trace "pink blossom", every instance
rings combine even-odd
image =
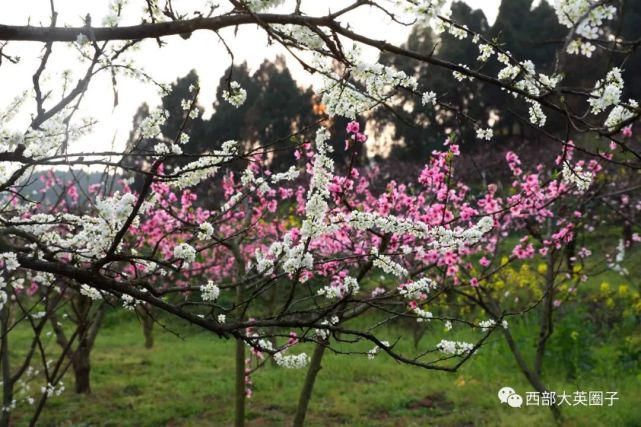
[[[346,129],[348,133],[356,134],[359,133],[360,129],[360,124],[356,121],[352,121],[348,123]]]
[[[621,132],[623,137],[628,138],[630,138],[633,134],[631,125],[628,126],[624,128],[623,128]]]

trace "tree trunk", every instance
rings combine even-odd
[[[149,311],[151,308],[145,304],[145,305],[140,304],[138,311],[141,321],[142,328],[145,341],[145,348],[149,349],[153,348],[154,344],[154,340],[153,331],[154,321],[153,317]]]
[[[509,347],[521,371],[525,376],[530,384],[534,387],[537,392],[542,393],[548,391],[545,385],[538,374],[534,371],[530,369],[508,329],[502,328],[503,332]],[[556,422],[560,423],[562,419],[562,415],[558,406],[554,405],[550,405],[550,409],[552,412]]]
[[[244,343],[241,339],[237,339],[236,343],[235,366],[236,370],[235,387],[235,427],[244,427],[244,422],[246,389],[245,380],[245,347]]]
[[[321,368],[321,362],[326,348],[325,343],[317,343],[309,365],[304,383],[300,395],[294,422],[294,427],[299,427],[303,426],[316,378]]]
[[[75,386],[75,392],[79,394],[87,394],[91,393],[90,378],[90,355],[91,349],[88,345],[86,338],[81,338],[79,345],[72,357],[72,366],[74,374]]]
[[[13,386],[10,368],[8,334],[8,320],[9,316],[8,311],[8,304],[6,304],[0,314],[0,321],[2,322],[1,329],[0,362],[2,365],[2,389],[3,393],[2,402],[2,406],[6,408],[10,408],[13,398]],[[0,427],[8,427],[10,424],[10,411],[6,411],[0,408],[1,415],[0,418]]]
[[[550,250],[547,257],[546,285],[544,298],[541,311],[539,337],[536,348],[535,362],[534,369],[537,375],[541,377],[544,355],[547,341],[551,335],[553,330],[553,324],[552,320],[553,312],[553,306],[555,294],[555,271],[554,273],[555,262],[554,251]]]
[[[237,427],[244,427],[245,415],[246,386],[245,381],[245,342],[240,338],[236,338],[235,361],[235,420],[234,425]],[[237,279],[238,277],[238,284],[236,288],[235,303],[236,307],[240,307],[243,302],[245,291],[245,287],[242,281],[245,275],[245,268],[244,259],[239,249],[237,244],[233,244],[228,247],[232,252],[234,256],[238,270]],[[243,311],[238,320],[243,321],[245,315]],[[246,221],[250,220],[251,216],[247,216]]]

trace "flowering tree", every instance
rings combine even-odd
[[[208,2],[195,12],[183,12],[171,2],[141,1],[144,11],[137,26],[120,26],[119,19],[131,5],[116,0],[102,26],[93,26],[90,15],[77,27],[59,24],[53,1],[48,27],[0,25],[2,66],[18,59],[9,51],[20,42],[42,42],[44,50],[33,76],[33,90],[17,99],[2,112],[3,124],[28,107],[36,111],[21,131],[3,127],[0,172],[4,304],[2,308],[4,404],[3,423],[8,426],[14,386],[29,365],[33,352],[27,355],[17,377],[10,372],[6,340],[18,312],[33,327],[35,348],[45,321],[57,323],[57,302],[69,290],[85,302],[110,303],[131,310],[143,306],[163,311],[236,343],[236,425],[244,423],[244,404],[252,369],[246,362],[246,347],[258,361],[270,356],[280,367],[309,368],[295,423],[301,426],[323,354],[327,349],[376,357],[381,352],[403,363],[436,370],[456,370],[479,349],[494,330],[507,328],[507,317],[526,311],[529,305],[508,312],[487,285],[501,272],[500,243],[508,234],[520,238],[508,259],[521,260],[573,247],[580,216],[567,209],[590,189],[604,162],[637,169],[641,153],[625,135],[641,114],[636,100],[623,101],[624,82],[618,62],[585,88],[564,87],[564,58],[568,55],[612,55],[635,49],[638,44],[619,39],[608,27],[621,9],[618,1],[564,0],[555,2],[559,22],[569,28],[553,74],[541,74],[529,58],[515,58],[496,41],[451,21],[446,0],[386,2],[358,0],[321,15],[310,14],[305,1],[233,0],[223,6]],[[145,39],[177,35],[187,38],[196,30],[213,31],[226,45],[221,29],[256,25],[323,81],[319,94],[325,117],[283,137],[293,140],[291,169],[275,174],[269,169],[270,141],[255,146],[234,141],[214,141],[207,152],[186,153],[190,121],[198,116],[197,87],[183,100],[178,135],[169,140],[160,133],[169,113],[157,109],[141,122],[138,141],[126,150],[72,150],[73,142],[91,130],[93,121],[77,118],[94,76],[100,73],[139,78],[154,85],[153,76],[137,67],[133,47]],[[514,180],[502,197],[494,184],[474,191],[454,172],[460,146],[448,139],[445,150],[434,152],[419,176],[388,183],[377,169],[354,167],[356,148],[368,141],[358,119],[376,109],[407,110],[407,102],[397,102],[396,93],[412,96],[413,111],[429,108],[461,119],[461,126],[472,126],[479,144],[487,144],[495,135],[491,125],[471,116],[401,70],[362,60],[363,46],[449,70],[458,81],[473,80],[496,87],[520,101],[529,114],[528,124],[558,146],[558,161],[525,175],[516,152],[506,156]],[[478,64],[455,64],[433,52],[416,52],[351,29],[350,19],[365,8],[397,26],[408,26],[418,21],[479,48]],[[102,183],[89,189],[71,187],[62,192],[72,198],[86,192],[76,208],[29,197],[30,179],[45,168],[71,167],[105,168]],[[379,327],[403,319],[418,323],[441,322],[449,330],[455,325],[481,331],[473,342],[445,338],[417,346],[412,354]],[[63,74],[61,85],[48,87],[44,76],[55,46],[62,43],[76,49],[85,70],[78,76]],[[477,323],[447,308],[447,295],[458,294],[482,308],[489,318]],[[47,375],[34,423],[47,397],[55,393],[64,372],[62,361]],[[248,93],[230,74],[222,97],[233,106],[243,105]],[[350,120],[347,141],[335,141],[326,126],[338,115]],[[346,170],[336,170],[330,154],[338,143],[346,143]],[[201,187],[215,188],[206,208],[197,198]],[[135,192],[125,184],[113,185],[127,173],[138,181]],[[316,345],[312,358],[295,347],[307,341]],[[64,362],[72,342],[59,333]],[[33,283],[37,296],[21,293],[22,283]],[[359,328],[350,320],[365,315],[372,323]],[[547,308],[554,299],[553,280],[545,294]],[[546,128],[549,115],[567,127]],[[500,69],[496,76],[485,70],[490,60]],[[43,301],[46,307],[34,322],[33,313]],[[90,338],[83,320],[80,339]],[[542,338],[552,329],[541,324]]]

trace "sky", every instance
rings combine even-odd
[[[160,49],[154,40],[144,41],[132,56],[142,68],[160,82],[169,83],[195,69],[200,77],[201,92],[199,102],[205,109],[205,117],[211,114],[218,81],[232,61],[215,34],[199,30],[186,41],[178,36],[163,38],[168,43]],[[91,133],[70,146],[70,152],[123,148],[132,126],[132,117],[144,101],[153,106],[159,103],[158,90],[151,85],[127,78],[118,78],[119,103],[115,108],[111,75],[104,73],[92,81],[88,94],[78,116],[95,118],[98,122]],[[4,61],[0,67],[0,105],[4,106],[12,99],[32,87],[32,75],[37,68],[43,44],[30,42],[11,42],[3,53],[22,57],[18,66]],[[236,63],[247,62],[252,71],[263,62],[285,52],[277,46],[268,46],[265,34],[254,26],[245,26],[235,36],[231,28],[220,32],[234,52]],[[406,39],[410,29],[392,23],[378,10],[359,11],[345,18],[353,28],[376,39],[383,39],[394,44],[402,44]],[[98,26],[108,11],[108,1],[58,0],[54,3],[58,12],[58,25],[83,26],[83,16],[90,12],[94,26]],[[22,0],[9,7],[5,6],[0,15],[0,24],[25,25],[49,25],[49,0]],[[77,74],[82,72],[77,54],[69,44],[55,44],[47,74],[49,80],[44,87],[59,88],[61,73],[68,69]],[[311,15],[323,15],[328,9],[336,10],[351,2],[344,0],[303,1],[311,7],[303,11]],[[474,8],[482,8],[491,24],[495,20],[500,0],[464,0]],[[288,57],[287,62],[293,76],[301,86],[315,85],[316,81],[294,60]],[[142,0],[130,0],[120,25],[137,24],[140,18]],[[36,107],[27,102],[21,115],[13,122],[12,127],[23,128]],[[175,0],[175,4],[191,11],[194,4],[203,4],[203,0]],[[374,62],[379,54],[373,50],[364,50],[365,59]],[[292,11],[289,0],[281,8]]]

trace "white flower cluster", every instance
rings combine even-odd
[[[433,314],[418,307],[415,307],[412,311],[417,317],[417,323],[429,322],[433,317]]]
[[[223,143],[220,150],[216,150],[210,155],[202,156],[199,159],[184,166],[176,169],[175,174],[178,176],[172,185],[179,189],[182,189],[195,186],[204,180],[216,174],[219,168],[222,163],[230,161],[237,152],[237,141],[230,140]]]
[[[476,131],[476,135],[477,139],[485,140],[489,141],[492,139],[493,135],[493,130],[490,128],[485,129],[479,128]]]
[[[237,108],[244,104],[247,97],[247,93],[245,89],[241,87],[239,83],[234,81],[229,84],[229,90],[224,90],[222,94],[223,99],[232,105]]]
[[[70,214],[64,214],[57,216],[45,214],[37,214],[30,217],[27,224],[19,224],[23,221],[17,217],[11,220],[17,224],[17,228],[30,233],[38,235],[42,242],[54,247],[62,248],[81,256],[94,257],[105,253],[111,246],[116,233],[123,227],[125,222],[132,212],[137,197],[130,193],[121,194],[116,193],[111,197],[103,199],[98,197],[94,204],[97,210],[97,216],[78,216]],[[63,223],[69,226],[69,233],[64,233],[58,225]],[[135,218],[133,225],[137,225],[138,218]]]
[[[354,67],[352,67],[350,71],[353,77],[364,85],[368,95],[378,99],[382,99],[389,95],[390,89],[398,87],[404,87],[415,91],[418,85],[416,78],[409,76],[403,71],[396,70],[389,66],[384,66],[378,63],[370,64],[360,62]]]
[[[181,108],[185,111],[189,111],[189,118],[193,119],[197,118],[199,113],[199,108],[194,105],[194,101],[191,99],[181,99]],[[195,93],[196,89],[192,84],[189,88],[189,93]],[[188,138],[180,143],[184,143],[188,142]],[[181,135],[181,139],[187,135]]]
[[[278,173],[272,175],[270,179],[272,183],[276,183],[284,181],[292,181],[299,177],[300,172],[295,166],[291,166],[286,172]]]
[[[311,254],[305,251],[304,244],[300,243],[296,245],[293,245],[291,233],[287,233],[284,237],[282,242],[279,241],[272,243],[269,249],[269,255],[275,259],[281,257],[282,269],[291,275],[301,269],[313,269],[313,258]],[[273,272],[274,262],[270,259],[264,256],[258,249],[256,252],[257,268],[258,272],[269,275]]]
[[[437,349],[443,353],[450,355],[455,355],[460,356],[465,355],[469,353],[474,349],[474,345],[470,343],[458,341],[453,341],[442,339],[437,345]]]
[[[455,79],[460,82],[464,81],[465,80],[473,80],[473,77],[467,75],[462,72],[458,71],[453,71],[452,74]],[[469,70],[469,67],[467,65],[459,63],[458,66],[466,70]]]
[[[150,139],[158,137],[161,133],[161,126],[164,125],[169,115],[168,111],[161,109],[156,109],[151,112],[148,116],[144,118],[140,125],[140,129],[139,130],[143,138]]]
[[[608,268],[621,275],[628,275],[628,271],[622,264],[625,258],[625,243],[623,239],[620,239],[616,249],[617,250],[614,261],[608,262]]]
[[[450,250],[457,247],[461,248],[467,245],[476,244],[488,232],[493,228],[493,219],[490,217],[484,217],[480,219],[478,223],[467,229],[463,229],[459,228],[451,229],[440,226],[431,226],[419,221],[414,221],[397,217],[392,215],[384,216],[371,212],[352,211],[348,217],[348,222],[352,227],[362,230],[377,228],[386,233],[390,233],[400,235],[408,234],[418,238],[430,239],[429,245],[435,249],[442,250]]]
[[[442,33],[444,31],[451,25],[439,18],[441,17],[448,18],[451,16],[451,3],[446,0],[420,0],[412,2],[410,6],[407,7],[407,11],[417,17],[420,21],[428,24],[436,34]]]
[[[555,0],[554,6],[559,23],[569,28],[575,28],[574,31],[578,36],[586,40],[577,39],[573,40],[568,46],[567,52],[573,54],[580,53],[590,58],[595,48],[595,46],[587,40],[593,40],[603,33],[602,26],[605,21],[612,20],[616,13],[616,7],[599,0]]]
[[[357,53],[350,53],[347,58],[357,65],[346,70],[354,79],[365,88],[364,94],[355,89],[338,76],[326,77],[321,91],[323,103],[329,116],[339,115],[354,120],[358,114],[380,106],[382,101],[390,97],[394,89],[402,87],[415,91],[417,87],[417,80],[413,77],[409,76],[403,71],[396,70],[392,67],[383,65],[379,63],[371,64],[363,62],[356,58]],[[331,75],[335,74],[330,69],[326,71]],[[327,68],[320,64],[321,68]]]
[[[246,4],[249,9],[255,12],[262,12],[268,9],[278,6],[284,2],[284,0],[243,0],[243,3]]]
[[[203,301],[213,301],[217,300],[220,294],[220,288],[216,285],[211,280],[205,285],[200,286],[201,297]]]
[[[506,66],[501,72],[507,75],[507,79],[513,79],[519,76],[522,78],[514,83],[514,87],[525,92],[534,97],[540,97],[553,90],[562,79],[562,75],[555,75],[551,76],[541,73],[537,74],[534,63],[528,60],[522,62],[518,65],[510,65],[509,55],[499,54],[498,59]],[[540,127],[545,125],[547,118],[543,111],[540,103],[533,99],[525,98],[525,102],[530,104],[529,111],[531,123]],[[518,95],[513,92],[514,97]],[[501,73],[499,73],[499,78],[501,77]]]
[[[17,255],[15,253],[11,252],[3,252],[5,253],[0,253],[0,260],[4,264],[4,268],[9,272],[16,270],[20,265],[17,259]]]
[[[309,361],[309,357],[306,353],[302,353],[295,355],[283,355],[282,352],[279,352],[274,354],[273,358],[277,365],[284,368],[293,369],[300,369],[304,368],[308,365]]]
[[[330,333],[329,329],[323,328],[319,328],[315,329],[315,335],[320,338],[320,339],[325,340],[329,337]],[[338,324],[339,320],[338,316],[333,316],[328,320],[324,320],[319,324],[322,326],[333,326],[337,324]]]
[[[348,224],[358,230],[365,230],[377,228],[385,233],[398,234],[402,235],[407,234],[420,238],[429,236],[429,227],[426,223],[401,218],[391,215],[383,216],[375,212],[370,212],[352,211],[348,217]]]
[[[322,48],[325,44],[322,38],[308,27],[288,24],[289,25],[274,25],[271,27],[288,38],[303,46],[314,50]]]
[[[304,244],[300,243],[295,246],[291,246],[285,243],[282,247],[284,256],[283,255],[282,269],[286,272],[292,274],[301,269],[306,269],[311,270],[313,267],[313,258],[311,254],[305,251]]]
[[[637,101],[633,99],[629,99],[628,106],[620,105],[615,106],[610,112],[604,124],[606,128],[611,131],[617,128],[624,122],[629,119],[633,117],[635,113],[633,109],[638,109],[639,105]]]
[[[478,57],[477,58],[478,61],[483,62],[487,62],[491,56],[495,53],[495,51],[494,47],[488,44],[482,43],[478,45],[478,46],[480,53]]]
[[[251,189],[249,190],[255,191],[260,195],[267,193],[271,189],[264,177],[260,176],[257,177],[251,167],[252,166],[248,166],[243,173],[240,180],[241,184],[245,187]]]
[[[278,366],[290,369],[300,369],[306,367],[309,362],[308,354],[302,353],[295,355],[287,355],[283,354],[283,351],[278,351],[273,353],[273,358]],[[263,339],[259,339],[256,333],[251,346],[260,351],[275,351],[273,344],[269,340]]]
[[[86,296],[94,301],[102,299],[102,295],[98,289],[89,286],[85,284],[83,284],[80,289],[80,294]]]
[[[460,40],[467,38],[468,34],[467,27],[465,26],[461,26],[461,27],[453,25],[449,25],[447,29],[448,29],[449,34]]]
[[[593,178],[593,173],[586,170],[584,172],[583,168],[579,166],[575,166],[572,168],[565,162],[562,171],[562,178],[563,182],[569,185],[575,185],[579,192],[584,192],[588,190],[592,182]]]
[[[256,249],[255,251],[256,267],[257,271],[262,274],[269,275],[273,274],[274,263],[271,259],[267,258],[260,250],[261,249]],[[281,247],[282,243],[276,241],[272,246],[276,244],[278,248],[282,250]],[[270,253],[273,253],[271,246],[270,248]]]
[[[388,256],[383,254],[379,254],[377,248],[372,248],[371,254],[374,256],[373,265],[381,269],[386,273],[391,274],[395,276],[400,278],[404,277],[408,275],[408,271],[403,267],[399,264],[394,261]]]
[[[356,278],[350,276],[346,276],[342,284],[338,285],[332,285],[326,286],[318,290],[317,295],[324,296],[329,299],[341,299],[350,294],[354,294],[358,292],[359,288],[359,284]]]
[[[41,389],[41,393],[47,395],[47,397],[58,396],[59,396],[64,392],[65,388],[64,383],[60,380],[58,387],[56,387],[50,383],[47,383],[46,386],[42,386]]]
[[[423,294],[427,294],[438,287],[437,283],[429,278],[425,277],[413,282],[412,282],[399,286],[398,290],[400,295],[407,299],[412,300],[419,299]]]
[[[214,233],[214,230],[213,225],[207,222],[204,222],[199,225],[199,231],[196,237],[200,240],[206,240],[211,239]]]
[[[322,91],[322,103],[325,105],[327,114],[331,116],[339,115],[354,120],[357,114],[371,109],[376,103],[360,92],[351,88],[346,84],[338,82],[332,79],[325,79],[324,88]]]
[[[102,199],[99,196],[96,200],[95,205],[98,211],[98,215],[109,225],[109,227],[117,231],[124,226],[124,223],[131,214],[137,197],[131,193],[120,194],[116,193],[113,197]]]
[[[188,263],[194,262],[196,257],[196,249],[187,243],[182,243],[174,247],[173,252],[173,256],[177,259],[183,260]]]
[[[546,124],[547,117],[543,111],[540,103],[535,101],[527,100],[531,104],[529,108],[530,122],[535,125],[542,127]]]
[[[25,132],[24,136],[18,136],[12,137],[12,143],[19,143],[26,147],[22,156],[34,159],[39,159],[52,155],[66,142],[69,144],[78,140],[81,136],[86,135],[92,130],[94,122],[89,119],[82,119],[82,123],[72,126],[67,129],[69,124],[65,122],[65,114],[57,114],[41,125],[39,130],[30,129]]]
[[[378,345],[368,351],[368,359],[374,359],[375,357],[378,353],[380,349],[380,348]],[[385,347],[389,347],[389,342],[385,341],[381,341],[381,344]]]
[[[493,319],[490,319],[479,322],[479,327],[480,327],[482,331],[486,332],[496,326],[496,321]],[[501,325],[504,329],[508,329],[508,324],[506,320],[503,320],[501,324]]]
[[[480,219],[478,223],[467,229],[455,228],[457,229],[450,229],[443,227],[435,227],[430,230],[430,234],[434,241],[431,246],[442,251],[446,251],[456,248],[462,248],[466,246],[473,245],[479,242],[485,234],[492,230],[494,222],[491,217],[487,216]]]
[[[321,128],[316,132],[315,145],[316,152],[315,154],[311,180],[305,207],[305,212],[306,216],[301,226],[301,233],[304,238],[312,238],[328,231],[326,223],[326,214],[328,210],[328,201],[330,194],[329,189],[329,185],[333,176],[334,162],[329,156],[332,148],[326,143],[329,138],[329,133],[325,128]]]
[[[591,58],[593,53],[596,49],[595,45],[588,41],[579,39],[575,39],[570,42],[567,47],[566,52],[572,55],[576,55],[580,54],[588,58]]]
[[[624,84],[621,71],[617,66],[607,73],[605,80],[600,80],[596,82],[594,90],[591,92],[592,98],[588,99],[588,103],[590,104],[592,113],[597,115],[610,106],[619,104]]]
[[[423,106],[431,105],[430,106],[436,105],[437,100],[436,99],[436,93],[432,91],[423,92],[421,101]]]
[[[135,310],[136,305],[140,302],[130,295],[126,294],[121,294],[122,305],[125,310],[131,311]]]

